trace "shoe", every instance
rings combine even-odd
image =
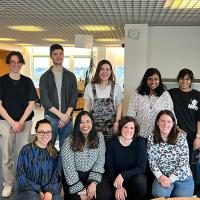
[[[4,187],[2,191],[2,197],[9,197],[11,194],[12,190],[12,186],[8,185],[4,186]]]

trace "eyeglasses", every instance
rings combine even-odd
[[[43,131],[37,131],[38,135],[41,136],[46,136],[44,135],[50,136],[52,133],[52,131],[45,131],[47,132]]]

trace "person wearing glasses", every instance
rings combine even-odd
[[[52,141],[52,126],[50,122],[46,119],[42,119],[36,123],[35,129],[36,133],[35,140],[31,143],[24,146],[20,152],[18,159],[16,176],[17,180],[18,191],[17,196],[17,200],[24,200],[28,199],[35,200],[60,200],[62,199],[60,195],[61,187],[60,169],[59,162],[59,158],[58,153]]]
[[[32,122],[33,114],[34,116],[33,110],[36,100],[38,99],[36,90],[33,83],[31,79],[21,74],[20,73],[22,67],[25,63],[23,56],[19,51],[11,51],[6,58],[6,62],[9,68],[9,73],[1,77],[0,78],[0,127],[1,145],[2,159],[1,163],[2,167],[3,183],[2,197],[10,197],[12,190],[14,181],[14,177],[13,168],[14,159],[19,153],[22,147],[30,142],[30,138]],[[16,153],[14,157],[14,152]]]
[[[106,187],[105,185],[101,183],[102,179],[102,174],[104,173],[105,153],[105,147],[104,138],[102,133],[97,133],[94,127],[94,122],[92,117],[90,113],[86,111],[81,111],[76,118],[72,135],[66,139],[61,151],[63,169],[65,176],[67,185],[64,186],[65,192],[64,200],[88,200],[92,199],[103,200],[108,200],[105,196],[103,186]]]

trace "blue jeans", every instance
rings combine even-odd
[[[59,137],[59,149],[61,150],[62,147],[65,139],[72,133],[72,119],[70,119],[70,121],[62,128],[58,128],[58,125],[59,119],[56,119],[51,117],[47,115],[45,115],[45,118],[49,120],[51,122],[53,130],[52,139],[52,140],[55,145],[55,142],[57,138],[58,135]]]
[[[17,194],[17,196],[16,200],[41,200],[41,198],[39,194],[35,192],[31,191],[23,191],[25,192],[21,192]],[[60,194],[53,194],[53,196],[52,200],[63,200],[63,199]]]
[[[154,180],[152,187],[152,193],[154,197],[192,197],[194,190],[194,184],[193,177],[191,176],[189,176],[186,180],[182,181],[176,181],[173,183],[172,183],[170,187],[166,188],[161,185],[158,181],[159,180],[155,179]]]

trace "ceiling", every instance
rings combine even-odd
[[[0,0],[0,37],[6,38],[8,37],[17,39],[18,41],[4,42],[7,44],[26,43],[38,46],[48,46],[54,42],[43,41],[44,38],[61,38],[65,40],[64,42],[57,42],[63,44],[74,44],[75,34],[86,34],[93,35],[94,42],[94,46],[102,46],[117,45],[122,46],[124,35],[124,24],[141,24],[146,23],[151,26],[163,26],[176,25],[180,26],[189,25],[200,26],[200,2],[197,0],[183,0],[181,9],[176,9],[174,6],[175,3],[181,4],[181,0],[99,0]],[[79,25],[103,25],[114,26],[115,30],[94,32],[84,31],[80,29]],[[39,26],[45,30],[41,32],[28,32],[13,30],[7,27],[15,25],[24,25]],[[114,38],[118,41],[108,42],[109,41],[99,42],[95,40],[99,38]],[[164,6],[167,2],[168,7]]]

